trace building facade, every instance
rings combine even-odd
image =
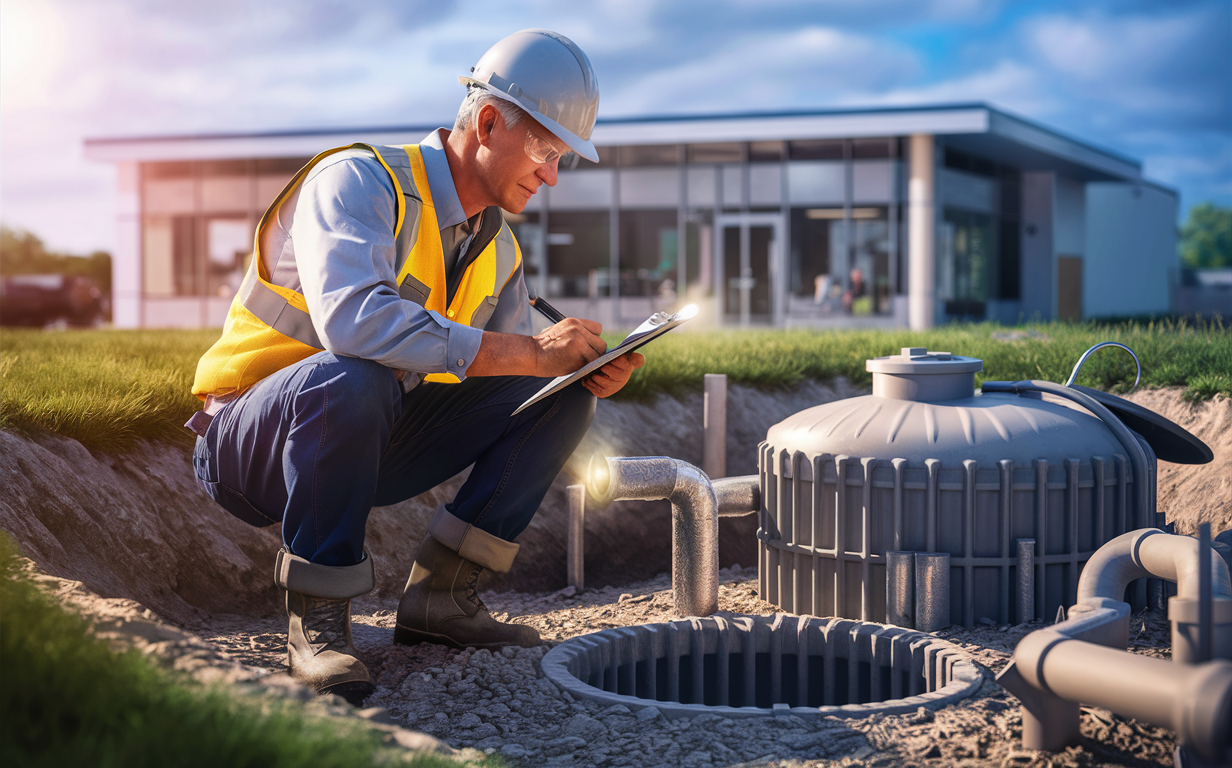
[[[926,327],[954,320],[1074,319],[1168,313],[1177,273],[1176,192],[1144,180],[1139,163],[981,104],[868,110],[600,120],[593,134],[601,160],[562,170],[555,188],[543,187],[523,213],[506,216],[521,242],[528,284],[566,312],[620,327],[637,323],[651,311],[697,301],[707,322],[720,325]],[[113,261],[113,314],[118,327],[219,327],[250,258],[254,228],[268,204],[307,159],[323,149],[352,143],[399,144],[417,141],[436,125],[377,129],[88,140],[87,157],[119,166],[119,245]]]

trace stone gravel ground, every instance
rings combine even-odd
[[[1082,709],[1083,744],[1056,755],[1020,749],[1021,713],[1017,700],[994,683],[991,677],[1004,666],[1017,641],[1040,624],[945,630],[936,634],[962,647],[989,675],[975,697],[939,711],[920,710],[911,715],[807,721],[796,717],[757,719],[695,718],[669,721],[652,708],[638,711],[574,699],[543,678],[538,664],[550,647],[568,638],[611,627],[673,620],[670,582],[666,575],[639,584],[574,593],[570,588],[549,594],[502,593],[485,596],[496,617],[536,626],[547,641],[543,647],[498,652],[453,650],[433,645],[406,647],[392,644],[395,605],[357,600],[354,617],[356,642],[373,672],[378,688],[365,705],[384,708],[398,725],[436,737],[456,748],[501,754],[511,766],[628,766],[632,767],[835,766],[1171,766],[1174,741],[1171,732],[1093,708]],[[224,656],[271,672],[284,669],[284,622],[223,617],[197,632]],[[736,567],[721,572],[720,611],[747,614],[772,614],[776,609],[756,596],[756,570]],[[1162,616],[1149,612],[1133,617],[1132,651],[1168,656],[1168,624]]]

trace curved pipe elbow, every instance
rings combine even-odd
[[[677,613],[686,616],[706,616],[718,611],[718,521],[719,505],[715,489],[704,472],[692,464],[667,457],[596,457],[592,461],[587,477],[592,498],[602,506],[617,500],[668,500],[672,503],[673,535],[672,579]]]
[[[1177,582],[1179,597],[1196,600],[1199,596],[1198,541],[1192,537],[1168,534],[1157,529],[1141,529],[1120,535],[1102,546],[1085,565],[1079,581],[1077,598],[1079,603],[1095,598],[1123,600],[1126,587],[1135,579],[1152,576]],[[1212,592],[1215,597],[1232,597],[1232,583],[1227,565],[1220,557],[1211,559]]]

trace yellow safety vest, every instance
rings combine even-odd
[[[221,396],[246,389],[270,374],[323,350],[323,345],[315,332],[303,294],[270,281],[261,257],[260,246],[263,230],[277,219],[277,211],[319,161],[338,152],[359,148],[373,152],[392,180],[395,192],[396,221],[395,233],[399,295],[449,319],[483,329],[496,307],[500,295],[521,263],[521,251],[507,224],[502,222],[498,233],[465,269],[449,303],[439,228],[424,165],[418,145],[378,147],[360,143],[324,151],[302,168],[275,199],[259,222],[254,239],[254,255],[244,280],[229,309],[221,337],[199,361],[192,392],[203,400],[208,395]],[[458,382],[452,373],[425,375],[427,381]]]

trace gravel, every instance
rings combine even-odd
[[[1169,731],[1090,707],[1082,708],[1083,744],[1055,754],[1020,749],[1022,720],[1019,702],[991,680],[1023,636],[1041,625],[954,627],[935,634],[961,647],[988,672],[978,694],[947,708],[857,720],[796,718],[732,719],[713,716],[668,720],[653,706],[634,712],[623,706],[576,700],[543,677],[538,663],[552,646],[565,639],[609,627],[673,620],[670,581],[666,575],[646,582],[614,588],[534,594],[508,592],[484,596],[496,617],[537,627],[546,643],[534,649],[456,650],[429,644],[409,647],[392,644],[394,608],[383,601],[361,600],[354,602],[354,632],[358,648],[373,674],[377,689],[359,713],[331,701],[323,711],[339,716],[362,716],[393,730],[390,741],[430,747],[435,741],[414,741],[418,733],[452,746],[463,760],[496,753],[512,768],[529,766],[750,767],[813,768],[823,766],[1121,766],[1136,768],[1171,766],[1174,738]],[[172,664],[201,666],[200,675],[230,664],[225,680],[294,689],[285,673],[285,620],[219,616],[190,629],[192,642],[158,643],[149,650],[167,656],[192,652]],[[757,598],[755,569],[735,567],[721,571],[720,610],[753,615],[771,615],[775,607]],[[96,616],[104,634],[125,615],[146,623],[151,615],[136,603],[97,598],[77,585],[59,596]],[[1168,658],[1169,628],[1164,616],[1150,612],[1134,616],[1129,646],[1136,652]]]

